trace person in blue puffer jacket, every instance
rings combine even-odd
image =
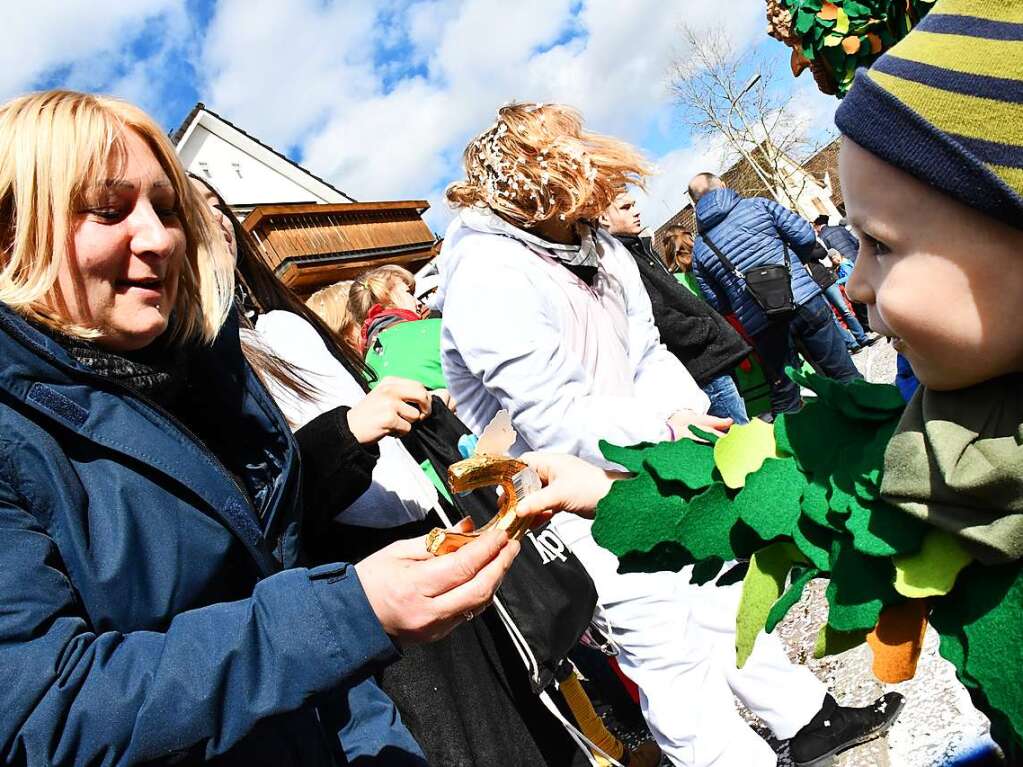
[[[743,198],[712,173],[700,173],[690,182],[689,193],[695,204],[699,235],[694,245],[693,260],[694,274],[705,298],[719,313],[734,313],[749,335],[771,381],[772,413],[797,411],[801,406],[799,387],[783,374],[787,366],[799,367],[794,339],[801,341],[812,360],[825,374],[842,382],[861,377],[832,318],[831,310],[804,264],[813,251],[815,233],[810,222],[775,202],[761,198]],[[744,281],[728,269],[707,243],[708,236],[740,273],[759,266],[783,264],[786,247],[790,252],[791,284],[796,310],[789,318],[769,320],[749,292]]]
[[[354,565],[338,562],[304,568],[302,522],[325,510],[302,503],[300,444],[241,352],[230,255],[211,227],[167,137],[146,113],[117,99],[53,90],[0,104],[0,460],[0,764],[27,767],[65,765],[206,764],[281,767],[423,767],[426,759],[372,676],[399,655],[399,643],[437,638],[487,604],[518,546],[499,535],[481,539],[442,559],[428,556],[424,538],[396,542]],[[348,415],[336,409],[330,424],[343,433]]]

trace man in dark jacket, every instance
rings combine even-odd
[[[859,241],[845,226],[829,226],[829,217],[822,215],[815,220],[814,227],[818,238],[825,249],[838,251],[842,258],[851,264],[855,264],[858,255]],[[857,319],[864,330],[870,331],[869,319],[866,306],[858,302],[851,302]]]
[[[667,269],[652,247],[650,240],[639,236],[643,226],[635,200],[629,193],[622,192],[601,218],[600,223],[628,249],[636,261],[642,281],[651,301],[653,317],[663,343],[686,367],[696,382],[710,398],[710,415],[731,418],[737,425],[749,422],[746,409],[730,371],[749,354],[750,347],[721,315],[679,283]]]
[[[846,259],[852,263],[856,262],[859,246],[857,238],[844,226],[829,226],[829,217],[821,214],[814,222],[814,228],[819,239],[826,249],[835,249]]]
[[[801,404],[798,386],[784,375],[785,366],[798,367],[795,340],[801,341],[813,362],[827,375],[842,382],[861,377],[832,318],[832,312],[804,264],[811,256],[816,239],[811,223],[775,202],[761,198],[745,199],[726,187],[717,175],[701,172],[690,182],[689,193],[695,204],[699,236],[695,243],[693,257],[694,274],[706,300],[720,312],[734,312],[752,340],[771,382],[772,411],[776,414],[798,410]],[[796,311],[784,319],[769,320],[750,292],[741,274],[755,267],[784,264],[787,251],[796,255],[789,255],[791,287]],[[711,241],[735,269],[729,268],[711,246]]]

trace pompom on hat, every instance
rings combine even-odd
[[[904,39],[876,61],[869,70],[860,70],[850,91],[836,113],[836,124],[842,133],[873,154],[960,201],[1017,228],[1023,228],[1023,0],[939,0],[931,12]]]

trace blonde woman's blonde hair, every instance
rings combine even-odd
[[[172,341],[213,341],[230,309],[233,293],[233,259],[203,210],[204,205],[188,180],[173,147],[158,125],[141,109],[118,99],[68,91],[53,90],[18,97],[0,106],[0,300],[24,317],[43,323],[65,334],[86,338],[102,337],[102,328],[78,326],[68,320],[57,278],[60,267],[70,258],[76,216],[91,186],[116,178],[127,158],[126,133],[130,130],[146,143],[169,178],[176,195],[176,209],[186,240],[186,254],[179,278]]]
[[[645,177],[651,174],[651,168],[637,149],[618,139],[583,130],[580,113],[565,105],[519,103],[500,108],[496,123],[469,143],[463,155],[466,179],[450,185],[446,192],[447,201],[456,208],[488,207],[513,223],[526,228],[557,216],[566,221],[596,220],[611,204],[619,192],[630,185],[643,186]]]
[[[415,288],[415,279],[413,274],[402,267],[395,265],[385,265],[361,274],[352,282],[349,295],[349,309],[352,320],[360,329],[374,304],[387,304],[395,281],[403,283],[413,292]]]
[[[349,298],[352,281],[342,281],[325,287],[312,294],[306,301],[306,306],[320,318],[332,332],[346,344],[349,348],[358,353],[356,341],[358,335],[356,326],[349,308]]]

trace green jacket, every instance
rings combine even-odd
[[[385,377],[399,377],[419,381],[428,389],[447,388],[441,365],[440,346],[441,318],[431,318],[422,320],[401,322],[385,329],[375,336],[367,352],[366,363],[375,374],[378,381]],[[376,386],[374,381],[370,386]]]

